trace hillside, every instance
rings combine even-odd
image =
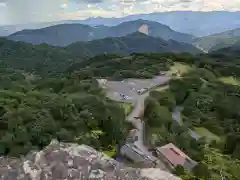
[[[227,31],[220,33],[215,34],[208,36],[203,37],[193,40],[193,45],[196,45],[194,46],[199,47],[206,51],[211,51],[223,48],[229,46],[233,45],[235,43],[240,40],[240,28],[236,28],[238,29],[235,29]]]
[[[29,72],[36,72],[45,75],[57,73],[66,71],[68,67],[75,63],[104,52],[110,53],[117,53],[123,55],[127,55],[133,52],[181,52],[200,53],[200,51],[193,46],[188,44],[175,42],[176,41],[166,41],[159,38],[155,38],[150,36],[145,35],[139,32],[137,32],[124,37],[110,38],[103,39],[86,42],[78,42],[64,48],[50,46],[46,44],[36,45],[20,42],[11,41],[4,38],[0,38],[0,60],[8,67],[16,68],[25,70]]]
[[[101,17],[89,18],[84,20],[70,21],[63,21],[64,23],[68,22],[75,23],[89,24],[88,25],[94,26],[102,24],[109,26],[115,26],[123,22],[129,21],[133,21],[138,19],[142,19],[152,21],[158,22],[166,25],[176,31],[194,35],[199,37],[206,36],[210,35],[214,33],[218,33],[240,27],[240,21],[239,23],[240,15],[240,11],[233,11],[235,12],[228,11],[224,11],[210,11],[206,12],[202,11],[178,11],[158,12],[142,14],[136,14],[123,17],[119,18],[105,18]]]
[[[43,28],[49,26],[60,24],[84,24],[92,26],[103,25],[111,26],[115,26],[123,22],[136,20],[141,19],[158,22],[166,25],[176,31],[194,35],[197,36],[207,36],[211,34],[221,32],[240,27],[239,19],[240,19],[240,11],[233,12],[225,11],[211,11],[207,12],[201,11],[171,11],[169,12],[158,12],[146,14],[136,14],[118,18],[91,17],[87,19],[83,20],[69,20],[57,21],[49,23],[35,23],[23,24],[11,26],[0,26],[0,36],[4,35],[9,35],[18,31],[25,29],[30,29]]]
[[[194,37],[188,34],[181,33],[173,30],[169,27],[160,23],[146,20],[139,19],[137,20],[124,22],[116,26],[114,26],[109,28],[111,35],[112,36],[116,37],[117,36],[124,36],[127,34],[133,33],[137,31],[142,25],[146,25],[147,27],[148,35],[155,37],[159,37],[165,40],[170,40],[170,39],[181,42],[191,42]]]
[[[136,32],[143,25],[147,25],[148,29],[148,35],[161,38],[167,40],[171,39],[176,41],[183,42],[190,42],[194,37],[190,35],[174,31],[167,26],[162,24],[150,21],[140,20],[132,21],[122,23],[116,26],[111,27],[103,26],[92,27],[87,25],[77,24],[64,24],[52,26],[46,28],[34,30],[24,30],[20,31],[8,36],[8,39],[13,40],[26,42],[36,44],[46,43],[50,45],[59,46],[65,46],[78,41],[87,41],[109,37],[116,37],[125,36],[132,33]]]
[[[84,56],[93,56],[97,54],[106,53],[115,53],[123,55],[125,55],[129,54],[133,52],[159,52],[157,53],[166,52],[187,52],[196,54],[201,52],[200,50],[191,45],[186,43],[182,43],[175,41],[172,40],[166,41],[160,38],[155,38],[144,34],[139,32],[136,32],[123,37],[121,37],[107,38],[103,39],[86,42],[80,42],[74,43],[66,47],[66,51],[67,50],[76,54],[82,55],[84,52]]]
[[[41,74],[45,75],[51,73],[61,72],[65,71],[67,66],[72,63],[76,61],[81,61],[82,59],[63,49],[50,46],[45,44],[39,45],[34,45],[21,42],[17,42],[8,40],[4,38],[0,38],[0,60],[8,67],[26,70],[27,71],[34,72],[36,71]]]
[[[45,43],[50,45],[59,46],[65,46],[77,41],[87,41],[92,40],[91,33],[93,33],[95,29],[87,25],[75,24],[59,24],[61,25],[57,25],[35,30],[24,30],[14,33],[7,37],[10,40],[14,40],[21,41],[34,44],[38,44]]]

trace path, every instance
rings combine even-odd
[[[151,79],[127,79],[123,81],[108,81],[103,84],[102,85],[103,88],[107,89],[107,96],[111,99],[118,101],[120,101],[131,102],[133,105],[133,109],[131,113],[127,116],[126,120],[132,123],[135,128],[138,129],[136,136],[138,137],[134,144],[147,158],[153,161],[159,160],[157,158],[153,156],[151,151],[149,151],[147,147],[144,144],[144,127],[145,127],[144,123],[141,119],[137,119],[134,117],[140,117],[142,114],[144,110],[144,102],[146,98],[147,98],[149,94],[149,90],[154,87],[157,86],[166,84],[171,78],[171,77],[165,75],[163,76],[156,76],[155,78]],[[136,92],[141,89],[147,89],[146,93],[140,95]],[[124,101],[119,94],[123,94],[131,98],[128,99],[124,99]],[[164,165],[160,162],[159,162],[158,166],[162,169],[166,170]]]
[[[172,113],[172,117],[174,121],[175,120],[180,126],[183,126],[182,118],[181,116],[181,112],[184,108],[182,106],[178,106],[175,108],[174,109]],[[202,136],[199,135],[194,131],[189,128],[188,129],[189,135],[193,138],[197,140]]]

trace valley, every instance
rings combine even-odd
[[[0,177],[37,180],[48,179],[59,180],[66,179],[97,180],[102,179],[111,180],[167,180],[240,180],[240,82],[240,35],[239,12],[222,12],[172,11],[145,14],[135,14],[125,17],[101,18],[97,17],[83,20],[55,21],[48,23],[42,23],[8,26],[0,30],[6,37],[0,37]]]

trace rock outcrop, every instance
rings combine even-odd
[[[0,179],[3,180],[149,180],[159,180],[163,179],[174,180],[180,180],[176,177],[159,169],[137,169],[128,167],[124,167],[123,165],[90,147],[85,145],[72,144],[68,143],[60,143],[54,139],[46,148],[39,152],[31,152],[26,156],[22,158],[17,159],[13,158],[1,157],[0,160]],[[164,176],[161,177],[160,173]],[[154,177],[149,177],[152,175]],[[160,177],[161,179],[157,178]]]

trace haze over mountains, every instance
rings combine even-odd
[[[35,30],[24,30],[20,31],[8,36],[8,39],[13,40],[26,42],[36,44],[46,43],[50,45],[59,46],[65,46],[78,41],[89,41],[97,39],[100,39],[108,37],[121,37],[135,32],[139,30],[143,25],[147,27],[147,35],[155,37],[159,37],[165,40],[172,40],[181,42],[190,43],[195,37],[191,35],[177,32],[173,30],[167,26],[156,22],[144,20],[138,19],[140,20],[124,22],[116,26],[109,27],[101,25],[101,26],[92,27],[88,25],[76,24],[63,24],[57,25]]]
[[[119,18],[105,18],[99,17],[93,18],[89,18],[85,20],[67,20],[54,22],[44,23],[38,23],[18,25],[4,26],[0,26],[0,36],[6,36],[18,31],[25,29],[30,29],[43,28],[49,26],[60,24],[70,23],[85,24],[92,26],[101,25],[114,26],[126,21],[130,21],[139,19],[143,19],[147,20],[154,21],[164,24],[172,28],[173,30],[194,35],[195,36],[206,36],[215,33],[217,33],[237,28],[240,26],[240,11],[235,12],[221,11],[202,12],[196,11],[172,11],[170,12],[162,12],[146,14],[140,14],[130,15],[125,17]]]
[[[70,20],[47,23],[30,24],[26,25],[31,29],[27,29],[19,31],[7,36],[7,39],[16,41],[20,41],[34,44],[36,45],[44,43],[50,45],[63,47],[75,43],[84,50],[82,54],[93,55],[97,53],[106,52],[110,53],[114,52],[122,54],[127,54],[134,51],[144,52],[165,52],[167,51],[196,53],[213,51],[230,46],[239,41],[240,39],[240,12],[227,12],[223,11],[203,12],[178,11],[174,12],[170,12],[132,15],[121,18],[103,18],[99,17],[95,18],[91,18],[84,20]],[[24,28],[24,25],[18,25],[5,27],[4,32],[5,34],[15,29]],[[147,35],[145,38],[142,34],[140,39],[139,33],[135,32],[141,32]],[[207,33],[208,35],[201,37],[196,37]],[[143,39],[147,41],[143,45]],[[155,44],[154,48],[151,43]],[[11,30],[7,31],[9,27]],[[190,34],[195,34],[195,36]]]
[[[201,48],[206,51],[211,51],[226,47],[230,46],[234,44],[239,41],[240,41],[240,28],[236,28],[236,29],[231,30],[220,33],[218,33],[203,37],[199,38],[196,38],[193,42],[194,45]]]

